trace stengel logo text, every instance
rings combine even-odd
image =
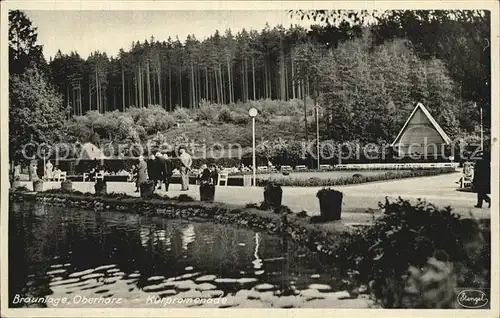
[[[462,307],[467,308],[479,308],[483,307],[487,305],[489,300],[488,299],[483,291],[477,290],[463,290],[458,294],[457,299],[458,302]]]

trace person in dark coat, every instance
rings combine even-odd
[[[153,181],[155,188],[160,178],[161,180],[160,173],[161,173],[159,167],[155,158],[152,154],[147,162],[147,168],[148,176],[149,180]]]
[[[161,184],[162,180],[165,185],[165,191],[169,192],[168,191],[170,182],[172,174],[173,174],[173,169],[171,161],[169,159],[167,154],[156,153],[156,157],[157,163],[160,171],[159,173],[161,176],[158,189],[161,189]]]
[[[477,161],[474,168],[474,174],[473,178],[472,185],[473,190],[477,193],[477,204],[474,206],[477,208],[482,208],[483,201],[486,201],[488,203],[488,207],[491,207],[491,200],[488,194],[490,194],[491,179],[490,178],[490,156],[488,152],[484,152],[481,160]]]

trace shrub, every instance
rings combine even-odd
[[[306,218],[308,216],[307,211],[304,210],[300,211],[298,214],[297,212],[297,217],[302,218]]]
[[[371,282],[373,295],[387,308],[404,308],[409,295],[405,292],[405,281],[402,277],[407,273],[410,266],[417,268],[424,268],[432,256],[446,262],[452,262],[454,268],[453,275],[457,275],[457,283],[458,287],[479,288],[488,288],[490,279],[489,256],[491,245],[489,241],[489,228],[474,220],[460,218],[460,216],[451,212],[451,208],[438,209],[432,205],[420,200],[415,206],[408,201],[400,199],[394,202],[387,201],[379,206],[383,207],[384,215],[371,226],[352,236],[349,242],[334,252],[338,265],[345,270],[356,269],[359,274],[357,279],[363,283]],[[436,290],[446,289],[454,281],[450,278],[442,281],[446,288],[437,284]]]
[[[172,113],[172,115],[175,121],[178,122],[182,121],[186,122],[190,120],[190,116],[188,112],[185,108],[181,107],[176,107]]]
[[[180,202],[191,202],[195,201],[195,199],[188,195],[184,194],[181,194],[177,197],[175,197],[171,199],[176,200]]]

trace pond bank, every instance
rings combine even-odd
[[[105,196],[96,196],[89,194],[75,193],[35,192],[10,191],[9,196],[10,202],[24,202],[31,201],[38,205],[55,206],[93,211],[116,211],[150,217],[160,217],[170,219],[181,219],[193,221],[209,220],[217,223],[233,225],[267,231],[271,234],[281,235],[322,254],[328,255],[335,248],[334,244],[339,244],[335,239],[347,234],[356,228],[338,222],[333,222],[324,225],[318,224],[309,224],[309,218],[301,218],[293,214],[279,214],[269,211],[241,206],[217,203],[209,203],[197,201],[185,201],[187,197],[163,199],[159,197],[148,199],[113,194]],[[259,295],[254,291],[248,290],[243,290],[229,298],[230,307],[274,307],[291,308],[295,307],[348,308],[371,308],[375,303],[365,294],[361,295],[355,291],[344,291],[323,293],[312,290],[307,290],[304,295],[281,297],[270,292]],[[189,294],[183,296],[188,297],[193,296]]]
[[[354,231],[364,224],[353,224],[349,225],[342,221],[338,221],[321,224],[310,224],[310,217],[302,217],[292,212],[278,214],[268,210],[261,210],[257,208],[216,202],[212,203],[197,201],[188,201],[187,196],[176,199],[158,196],[150,199],[129,196],[124,194],[109,194],[105,196],[98,196],[86,193],[41,192],[37,193],[33,192],[11,191],[8,198],[14,202],[33,201],[41,204],[70,207],[88,210],[101,211],[117,211],[125,213],[133,213],[146,216],[154,216],[172,219],[177,218],[194,220],[199,219],[208,219],[219,223],[230,224],[262,230],[275,234],[287,235],[293,240],[310,247],[322,253],[329,254],[338,244],[338,238]]]

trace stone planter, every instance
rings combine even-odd
[[[282,199],[282,194],[283,192],[281,186],[278,184],[273,183],[269,183],[264,186],[264,201],[265,205],[274,209],[278,209],[281,207]]]
[[[33,191],[36,192],[42,192],[43,190],[43,181],[41,180],[35,180],[37,181],[33,181]]]
[[[94,186],[95,190],[95,194],[98,195],[106,195],[107,193],[107,186],[106,181],[101,180],[97,180],[97,181]]]
[[[201,184],[199,188],[200,192],[200,200],[203,201],[213,202],[214,201],[215,191],[215,185],[205,184]]]
[[[141,184],[140,185],[140,196],[143,198],[150,198],[154,194],[155,186],[154,182],[152,181],[147,181]]]
[[[327,221],[340,220],[341,216],[342,202],[343,196],[342,192],[331,189],[326,188],[318,191],[317,196],[319,200],[321,216],[321,221]]]
[[[11,183],[11,188],[17,188],[21,186],[21,184],[20,180],[12,180]]]
[[[61,182],[61,189],[65,191],[71,192],[72,190],[72,181],[70,180],[66,180]]]

